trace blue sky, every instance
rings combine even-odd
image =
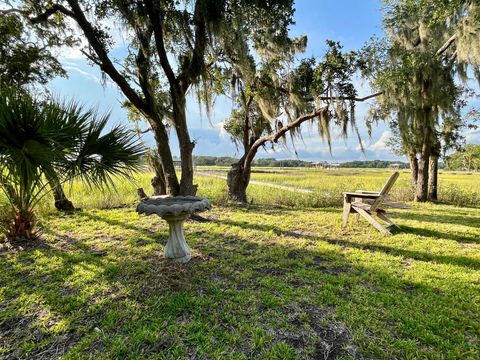
[[[290,29],[293,36],[304,34],[308,35],[308,46],[305,56],[321,56],[326,49],[325,40],[329,39],[340,41],[346,50],[355,50],[360,48],[374,35],[382,36],[381,19],[381,2],[376,0],[298,0],[295,5],[296,9],[295,18],[296,24]],[[111,111],[111,123],[124,123],[129,126],[126,113],[120,106],[124,96],[109,82],[102,84],[100,71],[96,68],[89,66],[79,51],[69,49],[58,54],[70,77],[66,79],[54,79],[49,86],[53,93],[66,99],[75,98],[88,105],[98,107],[100,111]],[[314,129],[307,126],[302,127],[303,140],[294,143],[299,159],[313,161],[340,161],[366,159],[395,160],[399,158],[392,154],[385,145],[389,133],[387,124],[380,124],[373,129],[371,138],[369,138],[362,119],[369,103],[358,103],[357,108],[357,116],[366,154],[360,151],[358,141],[354,135],[347,139],[342,139],[333,130],[334,138],[331,154],[327,145],[323,143]],[[220,123],[227,117],[231,109],[231,102],[220,98],[216,103],[210,120],[200,110],[194,99],[189,100],[187,113],[191,138],[198,141],[193,154],[198,155],[225,156],[239,156],[236,147],[221,129]],[[269,150],[260,152],[258,157],[274,157],[278,159],[296,158],[293,145],[288,143],[287,149],[278,149],[274,152]],[[122,34],[115,34],[116,44],[111,54],[121,57],[125,52],[125,42]],[[359,96],[368,95],[369,91],[367,85],[358,81]],[[171,133],[170,139],[173,153],[178,155],[178,145],[175,139],[175,134]],[[473,132],[466,137],[472,142],[480,143],[480,132]],[[152,136],[146,135],[143,140],[149,145],[153,145]]]

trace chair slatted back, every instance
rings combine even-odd
[[[379,197],[373,202],[370,208],[370,211],[376,211],[382,203],[385,198],[388,194],[395,183],[399,176],[399,172],[394,172],[387,181],[379,193]]]

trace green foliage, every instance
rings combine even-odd
[[[252,166],[267,167],[307,167],[313,163],[305,161],[292,159],[282,160],[277,160],[273,158],[261,158],[253,161]],[[194,156],[194,162],[196,166],[230,166],[238,161],[239,159],[231,157],[200,156]]]
[[[467,144],[463,149],[458,151],[447,157],[446,166],[447,170],[457,170],[476,171],[480,171],[480,145]]]
[[[53,101],[40,101],[21,91],[4,86],[0,91],[0,152],[2,161],[0,165],[0,187],[6,195],[14,214],[13,222],[6,235],[11,238],[33,238],[33,210],[45,195],[46,178],[58,178],[61,183],[77,177],[92,185],[99,186],[112,183],[112,176],[129,176],[131,172],[139,169],[143,148],[137,141],[133,133],[120,126],[115,127],[109,131],[105,131],[108,116],[99,117],[92,111],[85,111],[76,103],[64,104]]]
[[[287,168],[292,167],[307,167],[312,164],[311,162],[300,160],[291,159],[279,160],[274,159],[270,158],[259,158],[254,161],[252,165],[254,166],[265,167],[283,167]]]
[[[238,159],[231,157],[225,157],[205,156],[194,156],[194,161],[195,165],[200,166],[229,166],[234,163],[238,161]]]
[[[22,87],[26,85],[44,85],[51,79],[56,76],[65,76],[66,74],[60,63],[55,56],[52,55],[50,47],[45,45],[55,43],[47,37],[44,41],[40,41],[31,27],[27,27],[25,21],[17,14],[0,14],[0,82]]]
[[[372,79],[371,86],[376,91],[381,92],[369,114],[369,125],[380,120],[389,119],[391,128],[394,135],[391,144],[394,151],[412,156],[422,153],[426,156],[425,149],[437,156],[446,153],[449,149],[461,146],[464,140],[461,134],[462,129],[466,126],[466,121],[461,115],[461,109],[467,104],[463,99],[465,89],[458,85],[455,78],[456,65],[452,60],[436,55],[437,51],[444,44],[444,25],[437,23],[430,23],[433,8],[425,6],[423,1],[386,1],[386,12],[384,20],[387,38],[382,40],[373,40],[362,52],[362,70],[364,75]]]
[[[234,95],[235,107],[230,115],[223,126],[237,144],[243,144],[246,154],[255,141],[265,136],[277,133],[282,127],[293,122],[301,116],[316,110],[319,115],[310,121],[318,126],[319,135],[330,145],[330,133],[332,125],[337,125],[346,136],[348,123],[356,132],[355,116],[354,112],[356,92],[352,82],[353,76],[359,66],[357,53],[351,52],[343,52],[340,43],[327,40],[328,49],[320,60],[310,58],[301,60],[297,65],[293,55],[304,50],[306,39],[299,38],[280,45],[277,54],[260,54],[258,62],[254,61],[255,56],[250,56],[248,62],[243,63],[232,57],[230,61],[231,68],[227,68],[218,80],[224,85],[216,87],[225,94],[228,89],[227,83],[230,83],[230,93]],[[287,131],[292,139],[298,138],[300,134],[299,126],[294,126]],[[280,137],[281,144],[285,144],[285,134]]]
[[[458,66],[458,70],[465,79],[470,66],[478,80],[480,80],[480,6],[477,0],[452,0],[448,1],[432,0],[422,0],[420,10],[428,14],[427,23],[430,28],[439,27],[443,29],[440,34],[441,38],[445,41],[454,35],[455,39],[448,48],[445,49],[444,56],[455,60]]]

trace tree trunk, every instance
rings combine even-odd
[[[428,192],[428,199],[434,201],[438,200],[438,156],[431,155],[430,157],[429,164],[429,171]]]
[[[17,209],[12,212],[12,218],[6,229],[7,231],[6,235],[8,240],[13,241],[19,241],[30,240],[37,237],[37,232],[34,231],[35,223],[35,215],[33,211],[29,209]]]
[[[157,173],[151,180],[151,184],[153,188],[153,194],[154,196],[165,195],[167,194],[165,179]],[[163,170],[162,173],[163,175]]]
[[[428,111],[426,111],[424,120],[426,124],[423,141],[422,148],[419,159],[418,164],[418,173],[417,180],[415,197],[415,201],[422,202],[427,201],[428,197],[428,193],[429,163],[432,145],[431,144],[431,131],[428,125]]]
[[[149,154],[148,159],[149,166],[155,171],[155,175],[151,181],[151,184],[154,190],[153,195],[157,196],[160,195],[166,195],[167,191],[164,172],[163,171],[163,167],[159,156],[155,153]]]
[[[186,99],[184,94],[179,90],[173,90],[172,93],[173,105],[174,109],[173,113],[177,137],[179,144],[181,163],[181,176],[179,194],[182,195],[190,195],[195,196],[197,191],[198,186],[193,184],[193,150],[195,144],[191,141],[188,130],[186,116]]]
[[[155,176],[159,179],[164,179],[165,189],[164,193],[174,196],[179,194],[180,189],[169,144],[168,135],[164,126],[158,126],[155,120],[151,120],[150,123],[153,129],[159,157],[161,163],[161,167],[155,170]],[[158,190],[154,188],[154,192]],[[162,189],[158,189],[162,193]]]
[[[76,210],[73,204],[67,197],[64,191],[59,179],[56,175],[47,175],[46,177],[50,187],[53,193],[54,199],[54,204],[56,209],[60,211],[68,211],[70,212]]]
[[[428,200],[429,169],[430,155],[432,154],[433,142],[432,136],[433,132],[432,123],[432,109],[427,106],[422,108],[421,115],[418,120],[423,124],[422,128],[423,136],[422,146],[418,163],[418,173],[415,197],[415,201],[424,202]],[[428,83],[424,85],[427,87]]]
[[[417,154],[408,154],[407,157],[409,162],[411,173],[411,179],[413,188],[415,189],[416,187],[418,175],[418,161],[416,155]]]
[[[414,200],[418,202],[423,202],[427,201],[428,196],[428,188],[429,166],[429,155],[422,155],[418,162],[418,174],[416,188],[415,198]]]
[[[243,203],[247,203],[246,190],[249,184],[251,173],[251,165],[253,161],[258,150],[258,146],[251,146],[255,143],[255,139],[253,139],[251,144],[248,145],[243,156],[237,163],[233,164],[230,170],[227,175],[228,194],[230,199],[235,201],[239,201]]]
[[[245,166],[245,156],[243,156],[238,162],[232,165],[227,175],[228,195],[230,200],[238,201],[243,203],[247,203],[247,199],[246,190],[248,186],[250,178],[250,171],[246,171]]]

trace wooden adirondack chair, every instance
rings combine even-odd
[[[392,234],[390,230],[393,227],[399,227],[385,215],[386,211],[380,207],[399,176],[399,172],[394,172],[379,192],[367,191],[359,190],[355,192],[344,192],[343,221],[343,229],[347,226],[350,213],[354,213],[364,218],[372,225],[381,232],[387,234]],[[372,216],[375,216],[389,224],[385,227]]]

